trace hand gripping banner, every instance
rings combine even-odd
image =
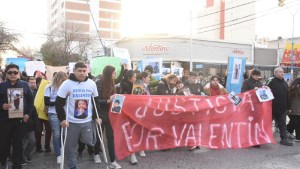
[[[272,132],[272,102],[259,102],[254,90],[240,94],[242,101],[237,107],[228,99],[227,95],[210,97],[202,96],[155,96],[127,95],[122,106],[121,113],[110,113],[110,120],[114,131],[115,151],[118,159],[122,159],[128,156],[132,153],[144,150],[157,150],[188,146],[204,146],[213,149],[236,148],[244,148],[256,145],[271,143],[275,143]]]

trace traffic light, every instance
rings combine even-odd
[[[279,7],[283,7],[285,4],[284,5],[285,0],[278,0],[278,5]]]

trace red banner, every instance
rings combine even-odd
[[[122,159],[134,152],[145,150],[157,150],[196,145],[208,147],[213,149],[232,148],[243,148],[261,144],[271,143],[275,143],[272,131],[272,111],[271,101],[261,103],[259,102],[254,90],[238,95],[244,100],[237,106],[233,105],[226,95],[209,97],[203,96],[149,96],[127,95],[122,107],[121,114],[110,113],[110,120],[114,131],[115,151],[118,159]]]

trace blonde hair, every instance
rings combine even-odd
[[[64,72],[60,71],[58,72],[57,72],[53,78],[52,82],[51,82],[50,86],[52,86],[57,89],[58,89],[63,82],[67,77],[67,74]]]
[[[165,76],[164,79],[168,82],[169,82],[173,79],[176,79],[178,81],[179,80],[177,76],[174,74],[169,74]]]

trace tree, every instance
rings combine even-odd
[[[66,65],[70,62],[84,61],[85,60],[84,53],[89,46],[93,43],[93,39],[90,36],[83,33],[78,25],[68,23],[63,26],[65,28],[59,30],[54,33],[53,33],[48,36],[48,40],[42,46],[40,52],[42,53],[45,64],[55,66],[62,66]]]
[[[0,53],[7,51],[7,50],[11,50],[18,51],[16,47],[12,44],[19,42],[18,36],[19,36],[18,34],[9,32],[7,28],[6,30],[4,23],[2,22],[0,22]]]

